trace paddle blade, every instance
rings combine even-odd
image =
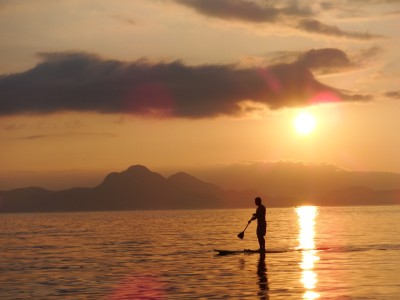
[[[237,238],[243,239],[244,237],[244,232],[245,231],[241,232],[237,235],[239,237]]]

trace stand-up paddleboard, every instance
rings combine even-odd
[[[307,251],[324,251],[332,249],[328,247],[318,247],[320,248],[308,249],[297,248],[293,249],[282,249],[278,250],[268,249],[264,252],[262,252],[266,254],[273,253],[286,253],[290,252]],[[260,253],[260,251],[258,250],[245,249],[241,250],[230,250],[212,249],[219,255],[243,254],[251,254]]]
[[[215,253],[216,251],[218,255],[222,255],[239,254],[251,254],[260,253],[260,250],[242,249],[244,250],[228,250],[214,249]],[[271,253],[284,253],[289,251],[287,250],[265,250],[267,251],[262,252],[266,254]]]

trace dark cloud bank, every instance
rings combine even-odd
[[[275,109],[286,107],[305,106],[322,102],[343,101],[362,101],[369,100],[371,96],[351,94],[325,85],[315,79],[309,68],[322,67],[325,60],[329,69],[336,63],[339,67],[348,63],[342,53],[334,50],[313,50],[298,59],[295,63],[274,65],[260,68],[238,68],[232,65],[216,65],[188,66],[178,61],[166,63],[151,63],[144,61],[126,62],[103,59],[95,55],[84,53],[48,53],[40,54],[43,61],[33,68],[25,72],[0,76],[0,116],[24,113],[51,113],[61,111],[72,111],[110,113],[126,113],[144,116],[197,118],[212,117],[222,115],[240,115],[246,110],[255,109],[260,106]],[[326,57],[330,52],[332,59],[320,60],[318,56]],[[335,60],[335,55],[342,58]]]

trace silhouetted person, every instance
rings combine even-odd
[[[249,220],[249,224],[252,220],[257,220],[257,236],[260,248],[260,253],[265,252],[265,239],[267,223],[266,222],[266,209],[264,205],[263,206],[262,201],[260,197],[256,197],[255,199],[255,203],[257,207],[255,214],[253,214],[253,217]]]

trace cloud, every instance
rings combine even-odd
[[[372,64],[377,62],[379,57],[384,51],[382,48],[374,46],[370,48],[354,51],[348,54],[340,49],[334,48],[311,49],[306,51],[279,51],[270,53],[264,56],[246,56],[241,59],[241,64],[245,66],[253,66],[263,64],[298,64],[303,67],[310,70],[315,74],[329,74],[349,71],[364,68]]]
[[[396,90],[398,91],[389,91],[384,94],[387,97],[393,99],[400,99],[400,90]]]
[[[346,69],[352,67],[352,64],[346,53],[338,49],[332,48],[325,48],[323,49],[312,49],[300,55],[297,60],[297,63],[307,68],[312,69],[319,70],[323,73],[331,73],[340,70]]]
[[[315,19],[318,13],[316,9],[312,10],[309,6],[302,6],[293,1],[265,1],[261,3],[256,1],[246,0],[169,0],[188,7],[205,16],[227,20],[235,20],[250,23],[260,24],[261,23],[274,23],[292,28],[312,34],[324,35],[333,37],[354,39],[361,40],[369,40],[382,37],[382,36],[369,33],[353,32],[346,31],[334,26],[325,24]],[[320,12],[333,10],[337,6],[321,3],[319,7]]]
[[[137,23],[135,19],[129,17],[125,17],[120,15],[112,15],[111,18],[115,19],[123,23],[128,25],[135,26],[137,25]]]
[[[341,37],[363,40],[369,40],[383,37],[382,36],[373,34],[367,32],[363,33],[357,32],[350,32],[339,29],[338,27],[324,24],[317,20],[313,19],[303,19],[298,22],[297,28],[306,31],[310,33],[314,33],[321,34],[329,36],[338,37],[343,38]]]
[[[303,9],[295,5],[295,4],[280,6],[279,7],[269,3],[262,6],[253,1],[245,0],[221,0],[217,1],[213,0],[172,0],[178,3],[187,6],[195,10],[199,13],[209,16],[225,19],[233,19],[250,22],[274,22],[281,16],[308,16],[312,13],[307,9]]]
[[[45,135],[31,135],[33,136],[28,136],[23,139],[31,140],[38,139],[42,139],[48,136]]]
[[[27,126],[24,124],[19,124],[13,123],[11,124],[5,125],[3,129],[7,131],[14,131],[23,129]]]
[[[48,134],[32,135],[23,137],[22,139],[27,140],[46,139],[50,138],[69,137],[78,137],[76,136],[83,137],[96,137],[109,138],[113,138],[118,137],[116,134],[112,133],[102,132],[98,133],[94,132],[82,132],[78,133],[74,132],[68,132],[70,133],[56,134]]]
[[[371,4],[375,4],[379,5],[384,4],[393,4],[400,3],[400,1],[398,0],[347,0],[348,3],[352,3]]]
[[[44,53],[40,55],[43,61],[33,68],[21,73],[6,75],[0,78],[0,116],[28,113],[36,113],[43,114],[64,111],[111,113],[123,113],[141,116],[164,117],[203,118],[225,115],[243,115],[244,110],[266,108],[277,109],[285,107],[305,106],[323,102],[342,101],[362,101],[371,100],[369,95],[356,95],[327,86],[317,81],[306,66],[297,63],[272,65],[268,67],[239,68],[232,65],[212,65],[188,66],[178,61],[166,63],[150,63],[143,60],[132,62],[124,62],[113,60],[107,60],[95,55],[77,52],[70,53]],[[305,59],[310,65],[313,59]]]

